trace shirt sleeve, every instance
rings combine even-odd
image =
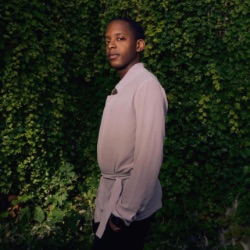
[[[144,82],[137,90],[134,97],[134,106],[136,122],[134,157],[134,165],[130,177],[126,182],[119,200],[113,212],[114,215],[123,218],[128,226],[130,222],[131,222],[139,211],[143,211],[152,197],[158,177],[163,157],[163,147],[165,135],[165,120],[167,109],[167,101],[165,92],[159,83],[153,79],[146,82]]]

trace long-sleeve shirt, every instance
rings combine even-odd
[[[99,134],[97,149],[98,162],[101,170],[102,175],[95,203],[96,204],[94,219],[95,222],[101,222],[96,234],[100,239],[104,231],[106,224],[111,213],[124,220],[127,225],[136,220],[141,220],[146,218],[158,210],[162,205],[161,201],[162,195],[161,187],[158,177],[163,157],[163,147],[165,135],[165,119],[167,111],[167,104],[166,93],[155,76],[146,69],[142,63],[137,63],[132,67],[116,86],[113,95],[108,96],[103,113]]]

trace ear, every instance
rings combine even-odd
[[[138,39],[136,43],[136,51],[139,52],[143,51],[145,47],[145,41],[142,39]]]

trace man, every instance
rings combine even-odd
[[[146,69],[140,61],[140,53],[145,49],[144,33],[143,28],[134,21],[127,18],[117,18],[110,21],[107,27],[105,36],[106,46],[106,54],[110,64],[119,74],[120,80],[106,101],[100,128],[97,148],[98,154],[98,161],[102,175],[95,203],[94,226],[95,237],[93,249],[113,249],[120,250],[124,249],[137,250],[143,249],[145,237],[154,213],[162,206],[161,199],[161,187],[158,178],[159,171],[162,163],[165,132],[165,118],[167,110],[166,94],[156,77]]]

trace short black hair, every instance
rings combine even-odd
[[[110,23],[114,21],[123,21],[128,23],[134,35],[136,40],[141,39],[145,39],[145,35],[143,27],[137,22],[134,20],[127,17],[116,17],[112,19],[108,22]]]

